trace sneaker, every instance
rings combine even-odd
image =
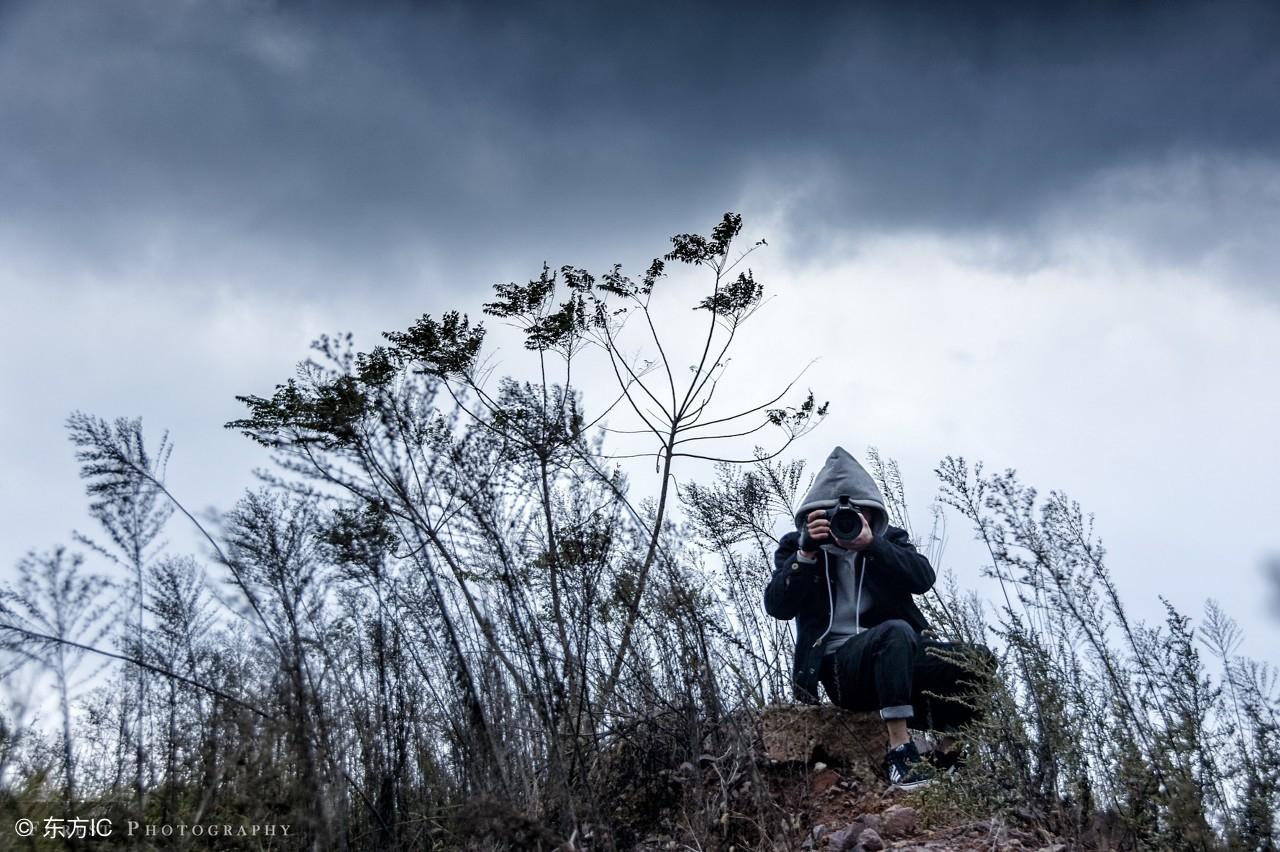
[[[887,777],[892,787],[905,790],[917,789],[929,784],[934,780],[935,772],[920,755],[914,743],[910,742],[889,750],[884,760],[884,766]]]

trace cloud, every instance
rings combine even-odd
[[[757,388],[778,386],[810,355],[822,358],[801,382],[832,403],[828,420],[789,454],[817,465],[835,443],[854,450],[873,444],[900,461],[917,525],[926,525],[928,503],[938,491],[933,469],[947,453],[985,462],[989,471],[1013,467],[1042,494],[1061,489],[1095,514],[1113,575],[1132,616],[1157,624],[1162,618],[1159,594],[1186,613],[1199,614],[1208,589],[1245,628],[1247,654],[1274,661],[1276,654],[1258,562],[1276,550],[1272,495],[1280,464],[1270,448],[1280,400],[1264,392],[1280,352],[1280,313],[1216,285],[1208,270],[1150,266],[1142,256],[1079,242],[1074,255],[1023,275],[975,262],[971,240],[909,237],[870,240],[859,253],[797,271],[765,253],[756,270],[772,291],[788,294],[767,307],[767,328],[754,328],[731,373],[740,384],[725,383],[726,397],[748,399]],[[989,557],[954,514],[944,564],[966,588],[990,590],[977,574]]]
[[[998,235],[1028,262],[1054,227],[1091,207],[1069,204],[1117,175],[1214,163],[1177,201],[1179,210],[1202,209],[1208,222],[1137,221],[1135,238],[1154,254],[1233,255],[1236,267],[1253,268],[1254,250],[1274,243],[1277,194],[1251,193],[1240,208],[1230,168],[1242,161],[1275,185],[1280,118],[1270,104],[1280,81],[1280,8],[1270,4],[1152,4],[1112,7],[1083,4],[875,4],[824,14],[774,6],[570,4],[387,4],[358,10],[341,4],[194,2],[162,5],[123,0],[85,6],[19,2],[6,7],[0,46],[0,246],[18,250],[31,270],[57,269],[57,277],[153,274],[178,286],[208,286],[210,279],[284,290],[455,288],[505,271],[504,263],[612,263],[597,245],[648,244],[754,200],[788,200],[789,252],[801,258],[843,241],[905,231]]]

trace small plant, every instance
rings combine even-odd
[[[1155,627],[1133,623],[1116,592],[1092,518],[1065,495],[1054,491],[1043,501],[1011,471],[993,475],[949,456],[938,469],[944,502],[965,517],[989,552],[988,570],[1004,593],[993,620],[983,608],[952,593],[937,621],[959,636],[992,637],[1002,649],[1000,690],[982,697],[986,718],[970,733],[986,771],[971,774],[939,794],[966,801],[971,811],[1032,815],[1084,846],[1136,849],[1274,848],[1277,807],[1273,742],[1277,700],[1274,672],[1268,667],[1233,658],[1239,631],[1211,601],[1200,629],[1166,602],[1166,622]],[[1206,646],[1222,664],[1221,678],[1212,677],[1200,655]],[[1010,779],[1003,789],[982,783],[989,776]]]

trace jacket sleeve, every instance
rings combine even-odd
[[[924,594],[934,585],[936,578],[935,571],[926,557],[918,552],[910,540],[909,534],[903,529],[890,526],[883,535],[874,537],[866,552],[876,560],[876,569],[886,572],[893,583],[902,587],[914,594]]]
[[[807,580],[811,579],[818,563],[807,563],[797,560],[799,532],[789,532],[781,538],[774,556],[775,569],[764,593],[765,610],[772,617],[783,620],[794,618],[801,608]]]

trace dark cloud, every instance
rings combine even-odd
[[[430,4],[422,5],[109,2],[98,4],[9,4],[0,16],[0,239],[42,261],[125,274],[142,264],[169,271],[202,266],[263,284],[419,282],[415,275],[494,269],[494,257],[610,262],[594,248],[625,241],[652,247],[677,228],[705,227],[752,188],[766,197],[794,192],[791,224],[812,249],[838,233],[915,229],[1025,234],[1047,210],[1100,174],[1188,156],[1276,164],[1280,116],[1271,104],[1280,88],[1280,7],[1273,4],[883,4],[834,13],[781,4]],[[1207,250],[1227,237],[1196,232]],[[1263,201],[1263,212],[1276,212],[1275,193]]]

